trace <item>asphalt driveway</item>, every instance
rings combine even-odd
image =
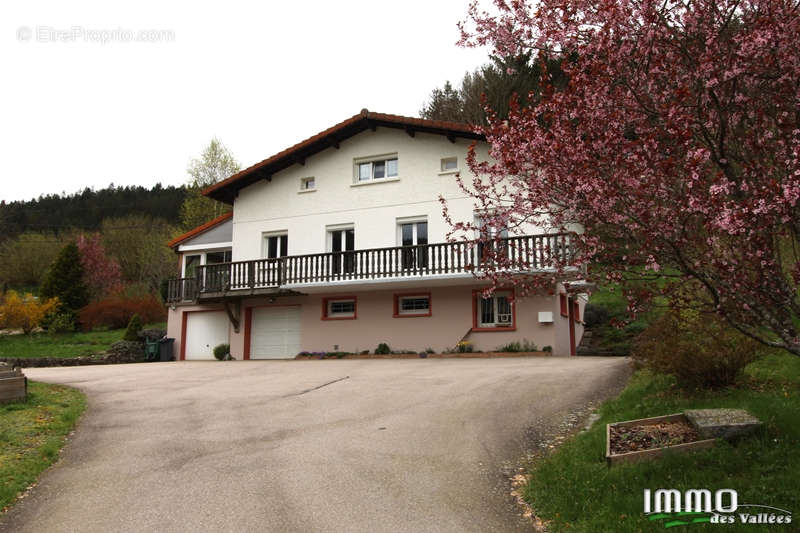
[[[88,395],[89,406],[59,463],[44,474],[39,484],[0,520],[0,531],[271,531],[279,532],[410,531],[523,531],[531,529],[512,502],[504,469],[524,455],[534,436],[561,422],[569,411],[614,393],[627,374],[627,361],[619,358],[549,358],[493,359],[187,362],[31,369],[25,372],[32,379],[78,387]]]

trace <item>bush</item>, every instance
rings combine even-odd
[[[128,341],[136,342],[140,341],[138,334],[143,328],[142,318],[138,314],[134,314],[131,318],[127,325],[126,331],[122,339]]]
[[[60,312],[52,315],[48,322],[47,327],[47,332],[53,334],[75,332],[76,327],[74,314],[69,312]]]
[[[228,359],[230,352],[230,348],[229,344],[221,344],[214,347],[213,352],[215,358],[220,361]]]
[[[508,352],[512,353],[521,352],[535,352],[539,350],[536,344],[531,342],[524,338],[523,341],[516,341],[508,343],[505,345],[499,347],[494,351],[501,352]]]
[[[36,298],[30,293],[25,293],[22,297],[16,291],[9,291],[0,305],[0,327],[16,329],[22,329],[25,334],[28,334],[41,324],[44,318],[58,308],[59,302],[58,298],[53,298],[43,301]]]
[[[675,376],[683,386],[715,388],[733,384],[740,371],[748,364],[758,358],[761,348],[760,344],[731,328],[719,316],[688,311],[680,312],[670,311],[655,320],[636,340],[633,355],[634,360],[656,372]]]
[[[387,343],[380,343],[377,347],[374,352],[377,355],[386,355],[391,353],[391,350]]]
[[[79,318],[81,326],[84,330],[90,330],[99,327],[107,327],[111,329],[120,329],[126,327],[133,314],[138,314],[144,323],[162,322],[166,320],[166,309],[155,295],[149,295],[142,297],[118,294],[113,296],[91,303],[79,311]]]
[[[584,323],[587,328],[590,328],[606,324],[610,318],[610,313],[605,307],[598,305],[590,303],[587,303],[584,309],[583,318]]]
[[[542,348],[542,350],[543,352],[550,353],[552,352],[552,347],[553,346],[547,345]]]

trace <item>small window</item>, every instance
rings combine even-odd
[[[579,302],[575,301],[574,303],[573,301],[573,318],[575,322],[580,322],[580,309]]]
[[[307,191],[315,189],[315,177],[307,177],[301,179],[300,187],[301,191]]]
[[[515,329],[515,323],[513,299],[513,292],[506,290],[498,290],[491,296],[487,298],[482,297],[481,291],[475,291],[476,304],[475,307],[476,316],[474,318],[475,329],[507,329],[511,330]]]
[[[418,293],[416,294],[395,294],[394,301],[394,317],[431,316],[431,300],[430,293]]]
[[[566,294],[560,294],[560,312],[561,316],[566,317],[568,317],[568,300]]]
[[[394,158],[380,159],[372,161],[356,163],[356,178],[357,182],[365,182],[373,180],[377,180],[394,177],[398,176],[398,161],[396,157]]]
[[[457,169],[457,157],[450,157],[441,159],[441,171],[443,172]]]
[[[346,297],[344,298],[327,298],[323,299],[323,320],[344,319],[356,319],[356,297]]]

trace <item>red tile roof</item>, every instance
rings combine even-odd
[[[476,127],[468,124],[424,119],[371,112],[364,108],[360,113],[282,151],[203,190],[204,195],[231,204],[238,190],[261,179],[271,180],[272,174],[304,160],[308,156],[334,146],[338,147],[338,143],[369,128],[386,127],[404,129],[412,135],[416,132],[421,132],[445,135],[452,140],[457,137],[478,140],[485,140],[484,135],[478,132]]]
[[[231,218],[232,218],[233,212],[228,212],[201,225],[192,229],[185,233],[173,239],[167,243],[167,246],[173,248],[185,241],[202,233],[210,229]]]

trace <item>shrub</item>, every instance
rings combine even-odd
[[[380,343],[377,347],[374,352],[377,355],[383,355],[390,354],[391,350],[387,343]]]
[[[123,340],[135,342],[139,341],[138,333],[143,329],[143,325],[141,317],[138,314],[134,314],[131,318],[127,325],[126,331],[123,337]]]
[[[53,334],[74,332],[76,328],[75,319],[75,315],[70,312],[60,312],[52,315],[47,325],[47,332]]]
[[[721,317],[711,314],[703,314],[693,311],[670,311],[655,320],[636,340],[633,355],[634,360],[656,372],[675,376],[683,386],[715,388],[733,384],[740,371],[759,356],[761,345],[728,326]]]
[[[534,352],[539,350],[536,344],[531,342],[524,338],[523,341],[516,341],[508,343],[505,345],[501,346],[496,349],[497,352],[508,352],[512,353],[519,352]]]
[[[134,314],[138,314],[144,323],[162,322],[166,320],[166,309],[154,294],[141,297],[118,294],[89,304],[79,311],[80,324],[83,329],[88,330],[100,327],[107,327],[111,329],[120,329],[125,327]]]
[[[552,346],[546,345],[548,346],[544,346],[542,349],[543,352],[551,353],[552,351]]]
[[[221,344],[214,347],[213,352],[215,358],[220,361],[225,360],[229,357],[230,353],[230,348],[229,344]]]
[[[58,308],[59,302],[58,298],[52,298],[42,301],[36,298],[31,293],[25,293],[22,297],[16,291],[9,291],[6,295],[4,300],[0,306],[0,325],[5,328],[21,328],[25,334],[28,334],[42,323],[43,319]]]
[[[586,327],[590,328],[606,324],[610,318],[610,313],[605,307],[598,305],[589,303],[584,307],[583,320]]]

